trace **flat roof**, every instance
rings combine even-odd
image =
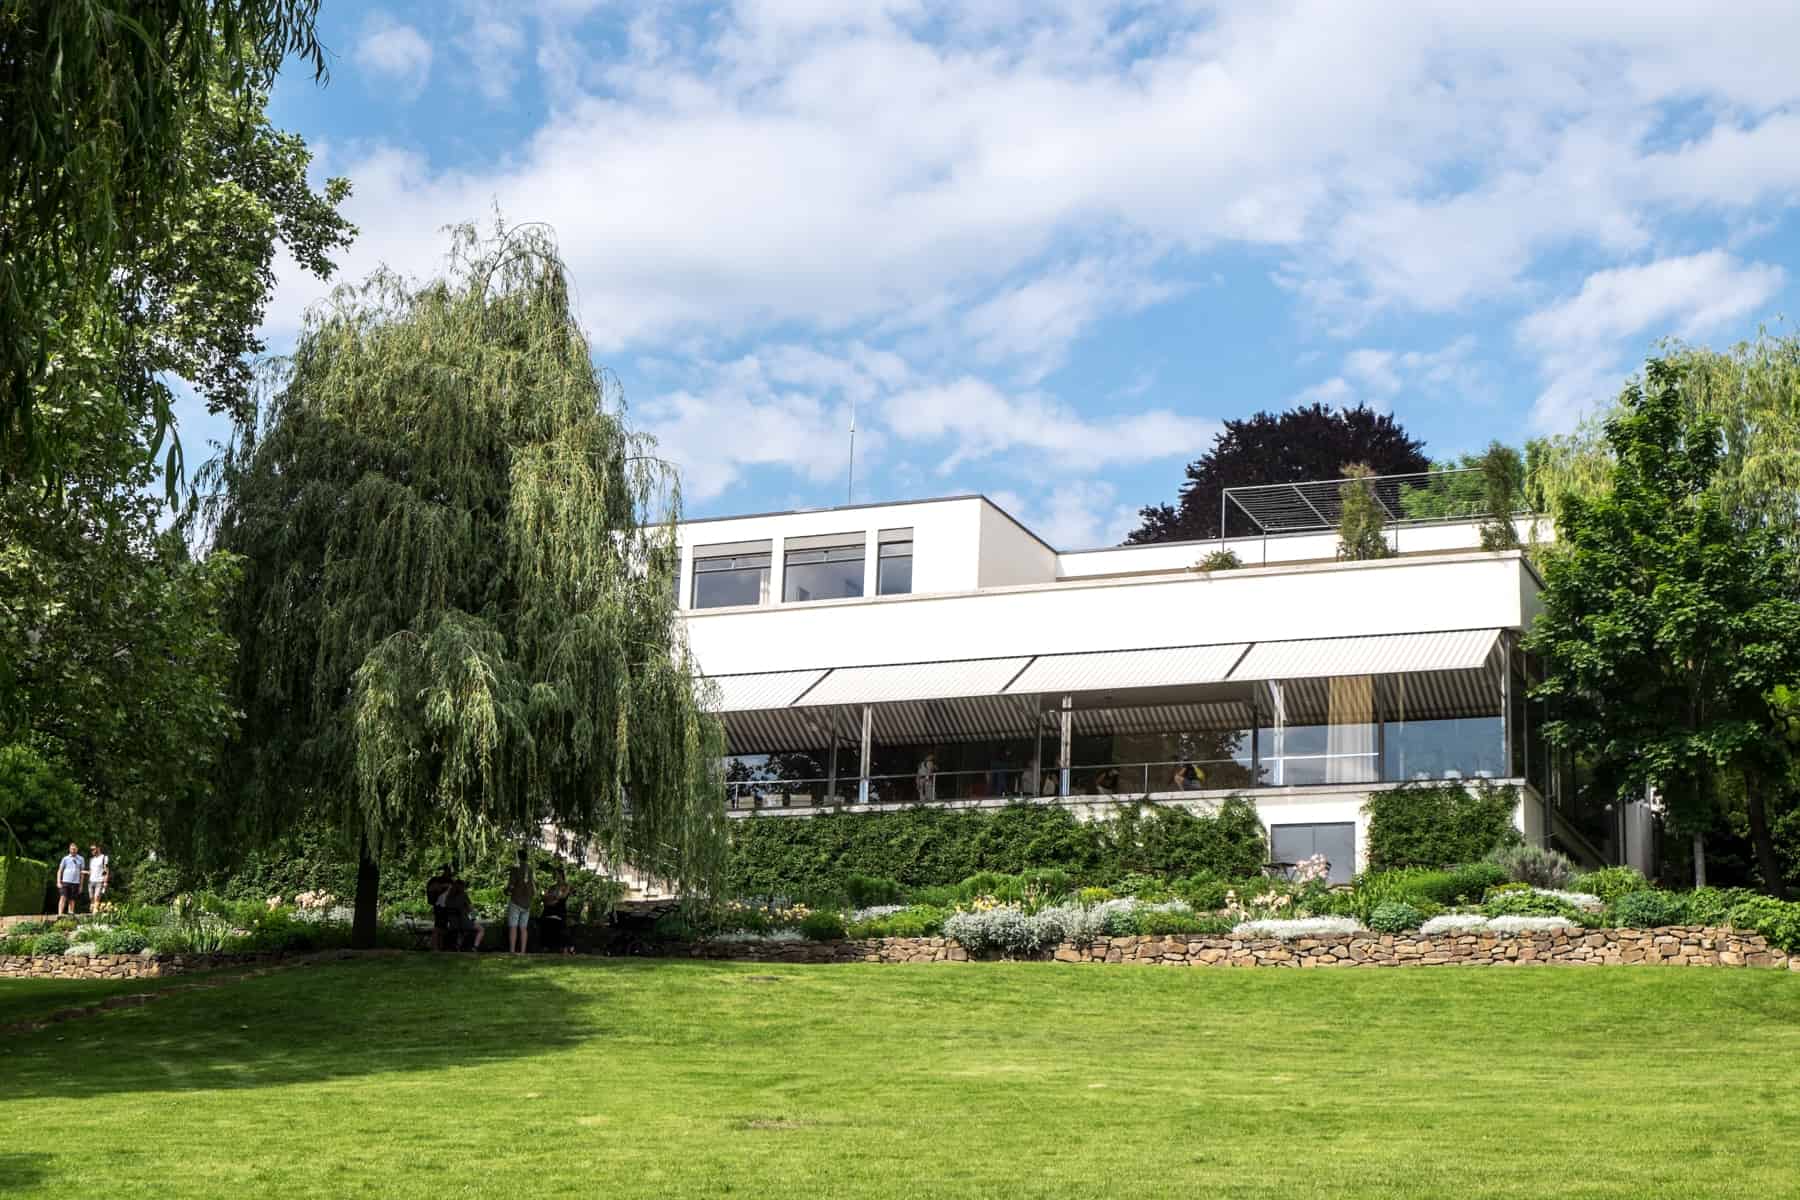
[[[956,502],[978,501],[992,508],[1027,535],[1054,553],[1062,553],[1012,514],[983,493],[962,494],[914,499],[813,507],[682,519],[678,524],[683,526],[726,521],[768,519],[783,517]]]

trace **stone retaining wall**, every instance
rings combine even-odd
[[[235,954],[158,956],[140,954],[136,955],[103,955],[86,957],[50,956],[0,956],[0,978],[35,977],[77,979],[135,979],[156,978],[230,966],[271,961],[280,956],[263,954]]]
[[[1065,942],[1039,959],[1070,963],[1094,962],[1237,967],[1365,967],[1655,964],[1800,969],[1800,959],[1771,948],[1761,934],[1700,927],[1669,927],[1647,930],[1618,929],[1548,933],[1494,934],[1392,935],[1368,933],[1288,940],[1189,935],[1108,937],[1084,948]],[[694,957],[771,962],[906,962],[967,961],[971,956],[957,941],[941,938],[893,938],[823,942],[701,942],[687,950]]]

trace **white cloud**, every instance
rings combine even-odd
[[[1142,522],[1139,512],[1131,506],[1119,502],[1116,487],[1100,480],[1069,480],[1045,493],[1027,496],[1013,490],[998,490],[989,497],[1053,546],[1063,551],[1119,544]]]
[[[966,462],[1007,454],[1013,467],[1030,473],[1036,467],[1096,471],[1121,464],[1187,455],[1208,444],[1221,427],[1216,420],[1186,417],[1162,409],[1089,418],[1042,393],[1011,394],[975,376],[963,376],[948,382],[912,386],[887,397],[882,406],[887,425],[899,438],[942,443],[939,471],[946,473]]]
[[[779,467],[817,484],[846,478],[850,413],[856,410],[858,478],[868,479],[890,447],[905,446],[914,481],[945,477],[966,463],[1004,458],[1010,474],[1040,479],[1050,472],[1085,487],[1082,477],[1111,467],[1198,453],[1219,429],[1219,423],[1154,409],[1089,419],[1041,393],[1012,394],[972,375],[936,382],[893,353],[854,343],[832,352],[794,344],[772,344],[735,360],[700,367],[698,380],[634,404],[633,415],[681,469],[688,498],[703,502],[717,496],[752,467]]]
[[[839,456],[782,443],[837,445],[853,397],[869,423],[935,471],[1006,455],[1021,473],[1045,464],[1076,476],[1203,448],[1213,423],[1164,408],[1107,418],[1047,392],[1043,382],[1110,316],[1137,313],[1216,278],[1220,252],[1253,261],[1301,300],[1304,335],[1324,329],[1345,340],[1300,399],[1388,406],[1405,397],[1463,401],[1486,386],[1470,348],[1399,349],[1385,320],[1396,314],[1545,307],[1539,268],[1576,261],[1595,276],[1693,241],[1678,225],[1697,214],[1747,239],[1764,209],[1800,194],[1800,80],[1768,48],[1800,40],[1800,7],[1782,0],[1742,0],[1728,22],[1701,6],[1523,3],[1497,6],[1292,0],[1215,9],[1069,2],[948,8],[918,0],[744,0],[697,19],[689,5],[636,6],[601,40],[575,36],[603,0],[455,0],[450,52],[489,100],[544,114],[527,136],[489,162],[447,167],[404,147],[369,143],[329,167],[357,182],[347,214],[364,230],[339,276],[356,280],[379,262],[420,274],[441,262],[443,224],[503,214],[556,227],[596,349],[698,362],[640,409],[691,465],[690,496],[715,496],[750,471],[790,462],[797,480],[823,483]],[[1653,307],[1632,329],[1631,302],[1593,319],[1613,332],[1577,346],[1546,338],[1540,318],[1520,325],[1519,340],[1547,361],[1539,423],[1565,420],[1565,399],[1613,371],[1621,340],[1723,325],[1764,303],[1782,276],[1739,272],[1712,304]],[[269,332],[280,340],[324,289],[283,264]]]
[[[1590,273],[1576,294],[1534,312],[1519,323],[1516,336],[1524,349],[1538,356],[1546,383],[1532,414],[1535,426],[1554,431],[1569,427],[1585,410],[1609,398],[1624,372],[1621,362],[1627,349],[1645,349],[1631,343],[1670,334],[1684,338],[1698,338],[1726,324],[1753,316],[1784,285],[1785,273],[1781,267],[1762,263],[1743,263],[1723,251],[1716,250]]]
[[[434,51],[430,43],[417,28],[397,21],[385,11],[375,10],[366,17],[353,52],[354,59],[363,70],[380,78],[408,99],[416,97],[428,82]]]

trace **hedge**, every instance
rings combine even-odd
[[[1412,784],[1371,794],[1364,807],[1369,816],[1368,867],[1371,871],[1408,867],[1436,868],[1479,861],[1498,846],[1518,840],[1519,835],[1511,820],[1518,802],[1518,788],[1478,782],[1474,784]]]
[[[50,873],[49,863],[21,857],[0,857],[0,915],[35,915],[43,912],[46,888]]]
[[[1052,866],[1070,872],[1081,885],[1105,886],[1132,872],[1178,878],[1206,870],[1226,879],[1256,875],[1267,858],[1265,834],[1252,804],[1233,796],[1213,815],[1197,816],[1173,805],[1122,806],[1110,820],[1082,821],[1060,806],[1017,804],[990,810],[911,809],[877,814],[831,813],[809,818],[754,815],[731,822],[730,888],[734,896],[814,898],[843,896],[852,875],[892,879],[910,888],[951,885],[984,870],[1012,874]]]

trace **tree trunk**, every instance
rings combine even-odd
[[[357,949],[373,949],[376,943],[379,871],[378,864],[371,856],[366,834],[360,842],[355,904],[351,936],[351,947]]]
[[[1694,888],[1706,887],[1705,839],[1703,833],[1695,832],[1692,836],[1692,850],[1694,877]]]
[[[1786,900],[1786,890],[1780,866],[1774,848],[1763,798],[1755,786],[1747,783],[1745,797],[1753,846],[1759,869],[1763,877],[1765,890],[1778,899]]]

